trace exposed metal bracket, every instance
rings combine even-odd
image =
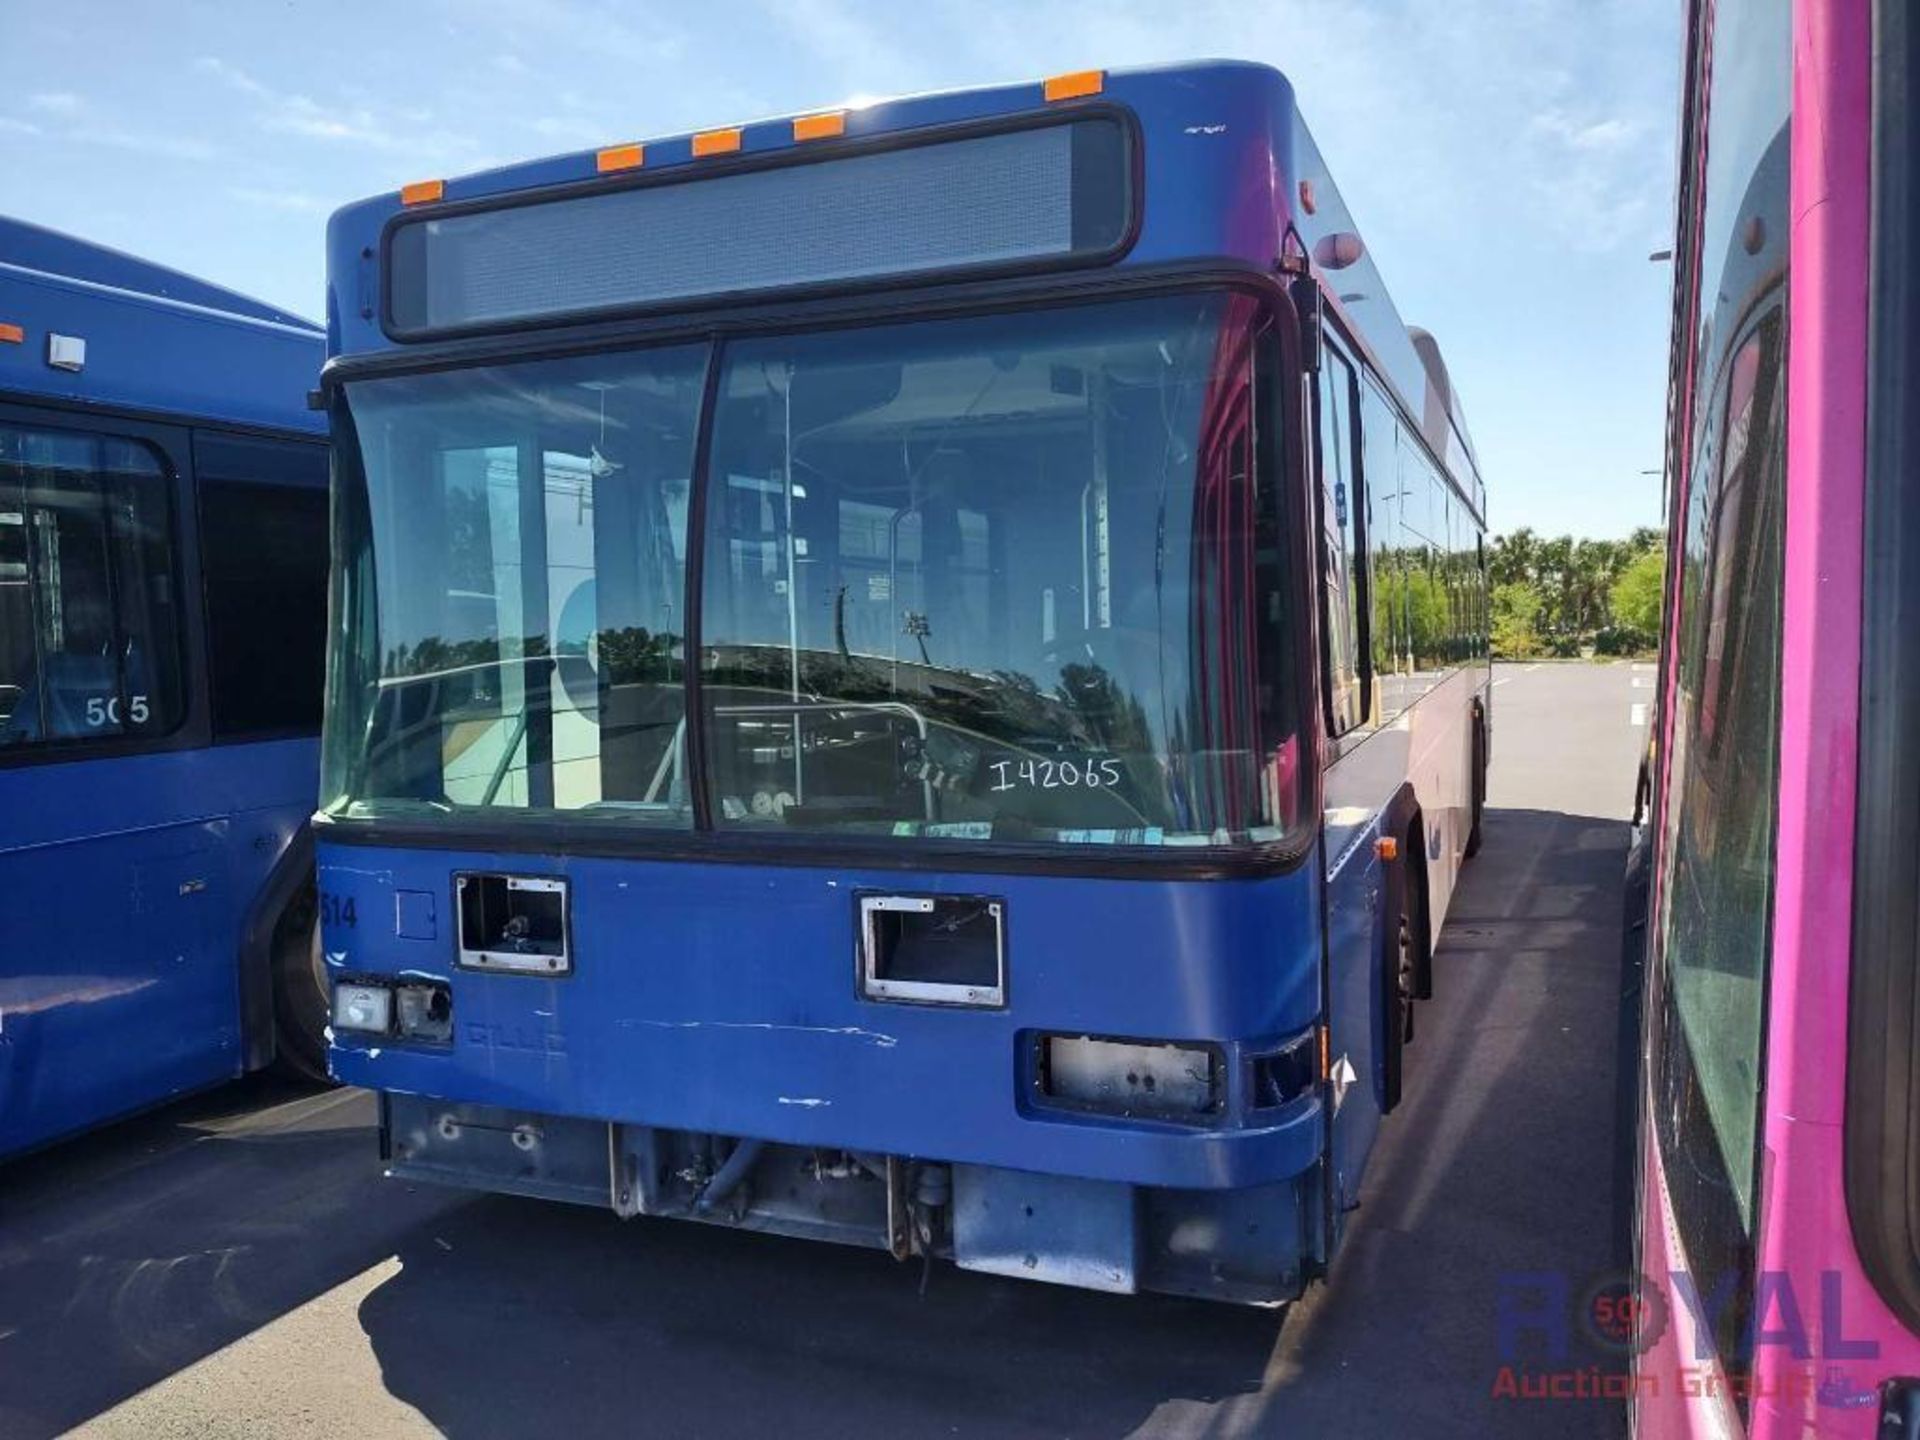
[[[908,1196],[906,1164],[897,1156],[888,1155],[886,1159],[887,1225],[889,1251],[896,1260],[905,1261],[913,1252],[913,1242],[910,1201]]]

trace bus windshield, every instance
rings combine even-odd
[[[330,689],[326,786],[334,814],[431,816],[472,810],[684,828],[694,825],[698,785],[713,828],[1124,845],[1229,844],[1275,840],[1300,818],[1291,630],[1273,428],[1278,414],[1254,301],[1224,294],[1185,295],[727,342],[553,359],[353,382],[344,386],[336,666]],[[687,715],[688,630],[698,634],[700,715]],[[700,609],[688,624],[689,567]]]

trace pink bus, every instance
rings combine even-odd
[[[1682,127],[1669,404],[1670,578],[1650,821],[1638,849],[1647,886],[1645,1019],[1639,1105],[1632,1411],[1638,1436],[1920,1437],[1920,794],[1920,289],[1913,263],[1920,222],[1912,95],[1920,78],[1920,9],[1908,0],[1691,0]]]

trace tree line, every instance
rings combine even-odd
[[[1663,532],[1652,528],[1637,528],[1625,540],[1584,540],[1566,536],[1546,538],[1525,527],[1493,538],[1489,552],[1490,636],[1493,655],[1503,658],[1573,657],[1585,654],[1630,655],[1650,653],[1657,647],[1664,587],[1665,547]]]

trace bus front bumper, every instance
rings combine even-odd
[[[887,1250],[897,1258],[947,1258],[963,1269],[1119,1293],[1151,1291],[1251,1304],[1278,1304],[1297,1297],[1314,1268],[1321,1223],[1322,1173],[1318,1164],[1289,1180],[1240,1188],[1182,1189],[662,1129],[385,1092],[380,1098],[381,1152],[390,1176],[609,1208],[623,1217],[662,1216]]]

